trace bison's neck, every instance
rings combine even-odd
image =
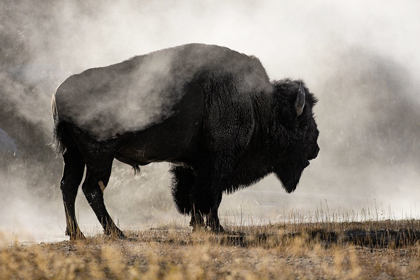
[[[256,123],[253,135],[244,153],[238,161],[235,168],[231,183],[231,188],[225,191],[232,192],[241,186],[243,187],[248,186],[257,182],[269,174],[273,172],[274,165],[272,162],[270,154],[270,150],[271,143],[268,125],[268,116],[263,116],[268,112],[260,113],[256,117]]]
[[[258,161],[258,164],[265,166],[269,169],[272,164],[271,161],[271,154],[273,151],[273,135],[275,127],[275,114],[273,113],[272,106],[273,108],[272,100],[268,94],[262,94],[256,97],[255,96],[254,105],[255,127],[247,152],[251,160],[255,162]]]
[[[283,157],[286,150],[289,144],[292,132],[286,127],[282,124],[287,117],[282,115],[283,110],[279,110],[278,105],[273,99],[269,97],[265,108],[271,108],[268,110],[266,109],[265,115],[261,117],[259,124],[259,131],[255,133],[260,139],[257,141],[262,153],[263,157],[266,158],[267,162],[270,166],[274,165]]]

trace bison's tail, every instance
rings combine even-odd
[[[55,95],[54,93],[52,100],[52,112],[54,124],[53,139],[53,141],[51,145],[55,151],[57,155],[62,155],[65,151],[67,146],[66,143],[67,139],[71,139],[71,135],[66,126],[66,123],[59,120],[57,109],[55,101]]]
[[[59,122],[54,124],[54,136],[52,146],[55,151],[57,155],[62,155],[65,151],[67,147],[66,143],[66,139],[69,139],[67,138],[72,136],[68,133],[66,126],[66,123],[62,122]]]

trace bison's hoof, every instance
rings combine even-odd
[[[77,231],[79,232],[68,234],[66,234],[70,236],[70,240],[72,241],[79,240],[85,240],[86,238],[82,232],[81,231]]]
[[[128,238],[121,232],[117,234],[116,235],[117,238],[122,240],[126,240]]]
[[[105,229],[104,234],[112,237],[113,238],[123,239],[127,239],[127,238],[123,233],[122,231],[118,229],[113,229],[115,230],[106,230]]]
[[[224,228],[220,225],[216,227],[212,227],[211,230],[216,233],[221,233],[225,232]]]
[[[69,227],[66,227],[65,235],[70,237],[70,240],[81,240],[86,239],[84,235],[78,227],[73,227],[70,231]]]
[[[201,232],[205,231],[206,228],[202,225],[195,225],[193,226],[192,227],[192,232]]]

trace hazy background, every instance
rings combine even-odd
[[[299,186],[293,194],[287,195],[272,175],[255,185],[223,198],[220,213],[224,224],[243,223],[281,222],[294,217],[315,221],[327,213],[338,213],[335,219],[418,218],[420,211],[420,154],[419,150],[420,124],[420,56],[417,52],[420,48],[420,3],[416,1],[226,1],[71,1],[7,1],[0,2],[0,126],[15,142],[19,152],[16,159],[6,154],[0,155],[0,240],[20,239],[51,240],[64,237],[65,221],[59,185],[62,163],[48,146],[52,138],[51,96],[56,87],[68,76],[92,67],[104,66],[159,49],[194,42],[222,45],[259,58],[269,74],[270,79],[302,78],[319,99],[315,112],[320,132],[320,155],[304,172]],[[170,194],[170,178],[167,164],[153,164],[143,168],[141,175],[134,177],[130,167],[116,163],[104,198],[111,216],[125,229],[164,225],[172,223],[187,225],[188,219],[176,213]],[[88,233],[101,232],[98,224],[81,191],[76,204],[82,230]]]

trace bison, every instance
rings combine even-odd
[[[113,234],[124,239],[124,234],[113,222],[104,204],[103,193],[109,181],[113,160],[116,159],[131,166],[138,172],[140,166],[155,162],[172,162],[173,185],[172,195],[180,213],[192,215],[190,225],[195,229],[208,226],[215,231],[224,231],[218,219],[218,210],[224,191],[230,193],[254,183],[269,174],[274,173],[288,193],[295,190],[302,172],[317,155],[319,151],[317,140],[319,134],[312,110],[316,102],[314,95],[308,91],[303,81],[286,79],[270,82],[265,70],[258,59],[221,46],[198,44],[188,44],[134,57],[126,61],[105,67],[90,69],[68,78],[57,88],[52,99],[55,145],[57,152],[64,157],[64,169],[60,186],[62,192],[67,224],[66,233],[72,239],[84,238],[75,218],[75,198],[86,167],[86,173],[82,189],[106,234]]]

